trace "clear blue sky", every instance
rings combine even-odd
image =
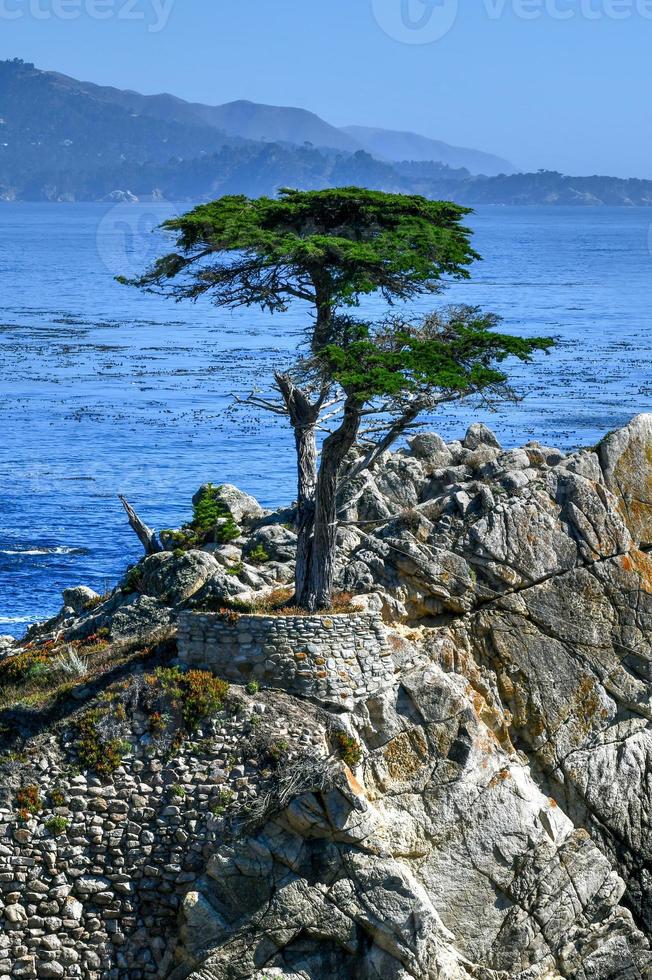
[[[571,173],[601,173],[652,178],[651,84],[652,80],[652,0],[229,0],[227,0],[0,0],[0,56],[16,56],[84,79],[150,93],[168,91],[190,100],[219,103],[240,98],[309,108],[335,124],[362,124],[417,131],[432,137],[497,153],[528,169],[547,167]],[[444,34],[428,44],[430,34]]]

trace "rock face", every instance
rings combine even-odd
[[[95,591],[85,586],[80,586],[64,590],[63,596],[64,605],[72,609],[75,614],[80,614],[93,603],[98,601],[100,597]]]
[[[486,426],[472,426],[462,442],[446,443],[436,434],[421,434],[343,489],[339,586],[353,593],[363,617],[385,618],[384,649],[391,654],[376,682],[336,707],[275,680],[277,690],[254,693],[242,721],[217,723],[224,779],[249,802],[227,823],[205,823],[201,805],[211,798],[209,767],[193,759],[167,761],[175,779],[193,787],[187,806],[159,807],[155,771],[142,754],[124,763],[116,781],[116,799],[126,799],[133,784],[146,800],[123,844],[111,825],[111,852],[89,851],[80,827],[72,837],[73,869],[104,867],[105,884],[97,897],[81,894],[77,872],[73,891],[87,915],[106,932],[118,904],[126,919],[117,953],[102,945],[101,973],[85,966],[71,976],[133,980],[156,975],[177,980],[224,980],[258,978],[388,980],[649,980],[652,976],[652,563],[652,417],[643,415],[596,447],[568,455],[536,443],[505,451]],[[75,618],[68,609],[41,634],[87,635],[101,626],[122,637],[251,596],[264,595],[292,578],[293,536],[285,521],[246,505],[243,537],[223,547],[146,559],[130,580],[136,591],[118,593]],[[125,900],[122,890],[137,834],[148,833],[145,813],[155,834],[173,824],[175,859],[154,842],[162,877],[180,903],[176,935],[163,960],[151,942],[139,889],[152,898],[146,868]],[[21,951],[18,972],[0,958],[0,976],[56,967],[56,956],[33,957],[44,915],[27,880],[19,888],[10,874],[0,883],[12,948]],[[256,711],[271,719],[289,714],[287,760],[270,775],[256,748]],[[8,830],[0,842],[0,864],[32,857],[25,828],[12,826],[8,806],[1,817]],[[342,639],[341,659],[309,651],[346,684],[348,644]],[[288,656],[301,660],[310,626],[295,626],[296,644],[284,638]],[[60,846],[48,848],[48,887],[54,890]],[[84,938],[78,963],[93,963],[93,940]],[[258,644],[272,666],[282,661],[273,643]],[[238,663],[254,644],[245,620]],[[80,926],[71,916],[60,928],[66,942]],[[173,876],[190,854],[188,878]],[[239,626],[225,619],[235,638]]]
[[[400,473],[403,484],[411,483],[417,502],[412,512],[359,543],[342,574],[348,585],[367,582],[371,574],[383,583],[389,614],[432,625],[428,641],[440,654],[445,668],[458,672],[470,664],[481,677],[480,690],[499,706],[512,739],[535,763],[540,782],[576,824],[587,829],[627,881],[627,900],[646,930],[652,929],[652,839],[649,832],[652,697],[651,693],[652,561],[641,548],[650,537],[644,493],[652,477],[652,418],[637,417],[627,429],[609,436],[602,445],[567,458],[536,444],[506,454],[493,447],[454,452],[454,466],[441,470],[396,454],[375,477],[375,491],[366,486],[351,510],[367,513],[378,496],[388,499]]]
[[[221,484],[218,488],[210,487],[215,494],[216,499],[230,514],[236,524],[263,517],[265,512],[256,499],[230,484]],[[200,488],[193,498],[193,504],[199,503],[209,487],[206,485]]]
[[[648,976],[652,963],[646,940],[634,925],[631,914],[618,904],[625,885],[585,831],[575,827],[559,806],[536,786],[526,762],[491,728],[498,718],[464,680],[433,666],[405,675],[400,686],[368,702],[352,720],[367,749],[356,780],[345,768],[326,787],[299,795],[276,817],[250,836],[222,846],[209,861],[206,873],[184,900],[181,935],[184,955],[199,964],[191,980],[214,980],[239,976],[406,978],[605,977]]]
[[[652,415],[640,415],[626,428],[610,434],[602,442],[598,451],[606,485],[618,498],[628,526],[637,544],[642,547],[652,546]]]
[[[14,648],[17,644],[16,640],[13,636],[7,635],[0,635],[0,656],[4,655]]]

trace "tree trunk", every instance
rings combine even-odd
[[[320,397],[315,403],[311,402],[307,395],[295,386],[288,375],[276,374],[276,382],[288,411],[294,432],[297,457],[297,507],[296,530],[298,538],[295,578],[295,602],[302,607],[306,601],[313,542],[315,507],[315,493],[317,478],[317,455],[316,428],[320,410],[324,400],[325,392],[321,393]]]
[[[127,514],[131,528],[134,530],[144,548],[146,555],[152,555],[162,552],[164,549],[156,533],[145,524],[138,516],[135,511],[123,496],[119,494],[119,498]]]
[[[331,291],[326,285],[320,284],[316,289],[316,307],[317,313],[315,325],[311,341],[311,347],[313,354],[318,354],[326,345],[332,341],[333,309]]]
[[[297,538],[297,548],[295,578],[295,602],[303,608],[306,600],[313,543],[315,512],[315,494],[317,478],[317,451],[315,425],[307,427],[295,428],[295,437],[298,465],[298,485],[296,526]]]
[[[329,608],[332,602],[337,546],[337,495],[339,475],[343,461],[355,442],[360,424],[360,412],[358,400],[348,396],[344,408],[344,416],[340,427],[325,440],[322,451],[315,496],[314,537],[310,562],[310,573],[308,589],[302,606],[311,611]]]
[[[331,313],[329,308],[323,311],[319,310],[311,345],[313,354],[317,354],[332,341],[331,328]]]

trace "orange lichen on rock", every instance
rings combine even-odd
[[[417,774],[423,767],[427,758],[428,748],[424,735],[418,728],[408,733],[403,732],[390,741],[384,750],[384,757],[389,772],[394,780],[403,781]]]
[[[345,773],[348,785],[352,792],[357,796],[365,796],[363,786],[358,781],[347,765],[345,763]]]
[[[634,571],[638,576],[640,580],[640,586],[647,594],[652,594],[652,559],[647,553],[637,550],[632,550],[629,554],[621,557],[620,562],[623,569],[627,571]]]

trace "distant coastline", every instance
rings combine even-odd
[[[430,199],[450,199],[467,206],[628,207],[652,207],[652,180],[603,177],[572,177],[550,171],[486,177],[456,172],[443,176],[440,165],[415,163],[383,164],[362,151],[349,156],[339,154],[326,156],[318,151],[272,144],[257,151],[225,150],[213,158],[171,163],[166,167],[161,165],[127,166],[92,175],[68,173],[59,180],[56,174],[46,174],[24,186],[11,186],[0,177],[0,202],[69,203],[195,203],[214,199],[224,194],[275,195],[282,186],[297,186],[313,190],[359,184],[372,189],[400,193],[420,194]]]

